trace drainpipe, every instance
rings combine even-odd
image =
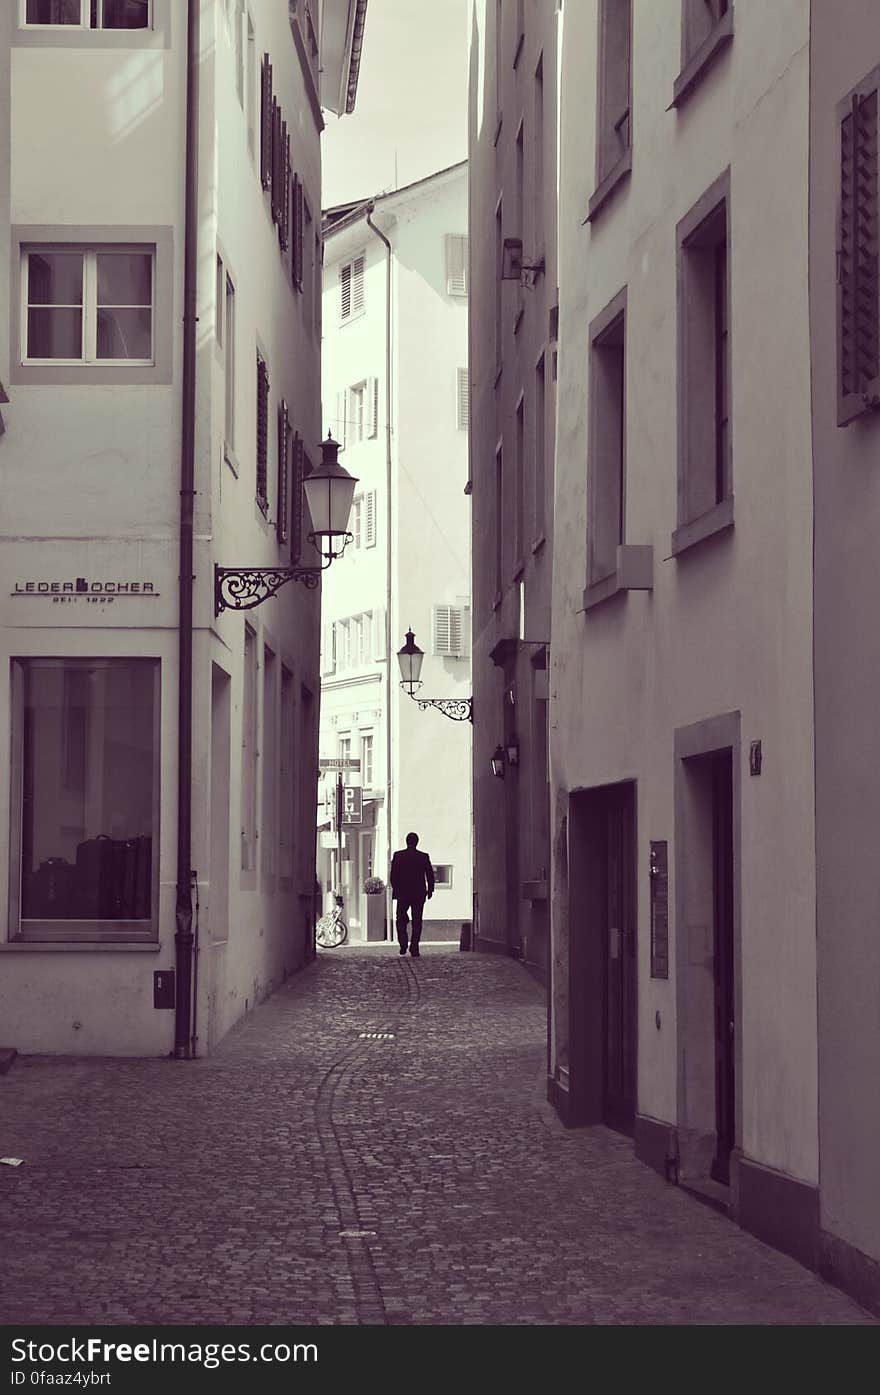
[[[193,908],[191,882],[192,715],[193,700],[193,548],[197,291],[199,65],[199,0],[188,0],[185,165],[184,286],[180,498],[179,642],[177,868],[176,897],[176,1000],[174,1057],[185,1060],[192,1056],[194,1036],[192,993],[193,941]]]
[[[391,324],[392,270],[392,247],[388,237],[371,221],[375,205],[372,201],[366,212],[366,223],[374,234],[384,243],[387,253],[386,267],[385,402],[386,430],[386,645],[385,743],[386,763],[386,822],[389,864],[392,852],[392,803],[393,799],[392,734],[392,664],[393,658],[392,635],[392,443],[391,429],[392,423],[392,347]],[[394,931],[392,920],[393,907],[390,885],[386,890],[386,921],[388,938],[393,941]]]

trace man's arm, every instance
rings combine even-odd
[[[425,872],[427,884],[427,897],[431,898],[434,890],[435,880],[433,866],[430,858],[427,854],[425,855],[426,865]]]
[[[397,862],[398,854],[395,852],[392,857],[389,877],[392,893],[392,900],[396,899],[395,876],[395,865]]]

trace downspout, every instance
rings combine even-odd
[[[179,633],[177,870],[176,893],[176,1000],[174,1057],[187,1060],[193,1053],[194,1030],[192,997],[193,911],[191,878],[192,720],[193,696],[193,549],[197,288],[199,65],[200,30],[199,23],[200,0],[188,0],[185,165],[185,199],[180,509]]]
[[[392,286],[392,247],[388,238],[371,220],[375,205],[372,201],[367,208],[366,222],[370,229],[384,244],[387,250],[386,271],[385,397],[386,483],[386,615],[385,638],[386,671],[385,719],[386,788],[386,823],[389,864],[392,852],[392,812],[393,790],[392,741],[392,664],[393,658],[392,635],[392,495],[392,347],[391,324]],[[390,885],[386,890],[386,921],[388,938],[393,941],[394,935]]]

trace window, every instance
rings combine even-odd
[[[672,106],[678,106],[697,84],[717,56],[733,38],[733,0],[682,0],[682,40],[681,45],[682,69],[674,84]]]
[[[276,659],[273,651],[265,645],[263,671],[262,751],[262,817],[261,824],[262,874],[272,876],[275,871],[276,837],[276,789],[278,752],[276,718]]]
[[[353,536],[353,549],[359,549],[362,545],[363,503],[363,496],[356,496],[353,500],[351,518],[351,529]]]
[[[290,514],[288,510],[290,445],[291,431],[288,408],[286,403],[282,398],[278,410],[277,439],[278,467],[276,517],[276,534],[279,545],[287,543]]]
[[[435,885],[435,889],[448,889],[452,887],[453,883],[453,866],[449,864],[434,864]]]
[[[257,103],[257,55],[254,22],[249,11],[246,16],[246,37],[244,61],[246,70],[245,75],[248,150],[252,160],[256,161]],[[261,71],[261,93],[265,91],[266,74],[265,63]],[[269,89],[271,94],[271,76],[269,76]]]
[[[463,606],[438,605],[433,607],[432,624],[432,650],[435,655],[454,658],[464,657],[466,653],[466,612]]]
[[[349,388],[348,393],[347,428],[347,440],[354,444],[364,439],[366,432],[365,412],[366,408],[366,381],[361,382]]]
[[[268,414],[269,382],[267,364],[258,351],[257,358],[256,396],[257,411],[256,434],[256,496],[257,502],[264,513],[268,510],[267,478],[268,474]]]
[[[314,328],[314,288],[315,276],[313,263],[315,251],[315,244],[312,214],[307,201],[303,198],[303,224],[302,241],[304,264],[302,279],[303,301],[303,319],[306,327],[311,333]]]
[[[544,240],[543,224],[544,220],[544,88],[543,53],[539,58],[534,77],[534,112],[532,146],[533,156],[533,248],[536,259]]]
[[[525,409],[524,394],[520,394],[516,411],[516,419],[515,496],[515,514],[514,518],[515,534],[514,542],[515,562],[517,570],[522,567],[525,547],[525,463],[524,459],[525,439]]]
[[[503,579],[503,448],[500,442],[496,450],[495,487],[495,564],[496,602],[500,599]]]
[[[374,780],[374,738],[373,733],[363,733],[361,739],[361,781],[364,789],[372,788]]]
[[[280,756],[279,779],[280,804],[279,817],[279,855],[278,870],[281,877],[292,878],[294,870],[295,810],[296,800],[295,780],[296,730],[295,691],[293,675],[282,663],[281,672],[280,713]]]
[[[235,70],[236,92],[240,107],[244,110],[245,100],[245,65],[246,61],[245,26],[244,0],[235,0],[235,11],[233,19],[233,39]]]
[[[328,621],[323,624],[321,650],[321,670],[323,676],[334,673],[336,669],[336,625],[332,622]]]
[[[227,271],[223,272],[222,340],[225,381],[224,450],[224,454],[227,459],[234,457],[235,421],[235,287]]]
[[[17,939],[43,941],[154,941],[158,934],[158,870],[156,859],[159,801],[159,662],[145,659],[39,659],[13,659],[13,858],[18,874],[12,877],[12,933]]]
[[[673,551],[679,551],[710,533],[732,524],[731,438],[729,414],[730,386],[730,348],[728,322],[729,288],[728,228],[729,224],[729,172],[725,173],[679,224],[677,230],[679,282],[679,494],[678,529],[673,539]]]
[[[349,761],[352,757],[352,739],[350,734],[340,735],[338,743],[338,756],[340,760]],[[342,782],[345,786],[351,783],[351,770],[343,769],[339,773]]]
[[[625,431],[626,293],[624,289],[590,325],[590,446],[588,482],[588,582],[592,584],[614,573],[617,567],[617,547],[625,541],[625,478],[626,460]]]
[[[262,188],[266,191],[271,190],[272,178],[273,140],[273,69],[268,53],[264,53],[261,64],[260,109],[260,176]]]
[[[69,245],[24,246],[22,250],[23,297],[22,363],[121,363],[144,364],[153,362],[153,280],[155,247],[122,245],[100,248]]]
[[[840,190],[838,208],[837,296],[838,342],[837,393],[838,425],[845,425],[863,412],[877,405],[880,398],[880,283],[878,279],[878,237],[880,233],[880,207],[878,203],[878,89],[880,85],[880,68],[876,70],[838,105],[837,113],[840,132]]]
[[[304,453],[303,442],[298,432],[293,436],[290,523],[291,536],[290,541],[291,560],[294,565],[301,559],[304,509],[303,482],[312,469]]]
[[[340,267],[339,271],[340,285],[340,320],[345,321],[364,313],[364,274],[365,258],[363,253]]]
[[[500,373],[503,360],[503,298],[502,294],[503,248],[503,205],[500,199],[496,207],[495,226],[495,346],[496,380]]]
[[[534,449],[534,540],[535,544],[544,534],[545,524],[546,463],[546,391],[545,356],[541,354],[535,369]]]
[[[294,174],[291,189],[292,248],[292,277],[295,288],[303,291],[303,252],[304,230],[304,201],[302,180]]]
[[[458,367],[456,379],[457,390],[456,407],[456,413],[457,429],[464,431],[469,430],[469,388],[468,369]]]
[[[513,58],[513,68],[517,68],[523,48],[525,37],[525,21],[524,8],[525,0],[516,0],[516,34]]]
[[[468,293],[468,265],[469,245],[467,236],[448,234],[446,241],[447,295],[465,297]]]
[[[256,869],[257,819],[257,764],[259,756],[257,737],[257,657],[255,632],[245,623],[244,635],[241,760],[241,871],[252,872]]]
[[[24,21],[27,26],[46,26],[51,25],[68,27],[113,30],[147,29],[151,26],[151,0],[24,0]]]
[[[524,218],[524,172],[525,128],[524,121],[521,121],[516,134],[515,149],[515,224],[514,235],[521,239],[525,239]]]
[[[594,216],[631,166],[631,26],[632,0],[601,0],[599,18],[599,73],[597,123],[596,190],[590,201],[589,216]]]

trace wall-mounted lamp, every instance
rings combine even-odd
[[[506,280],[517,280],[527,286],[533,286],[537,275],[545,271],[545,262],[543,256],[536,262],[523,262],[523,244],[521,238],[504,238],[503,243],[501,279]]]
[[[451,719],[459,721],[466,720],[473,722],[473,698],[418,698],[414,695],[421,686],[420,676],[424,653],[415,642],[414,633],[411,629],[406,632],[406,641],[397,654],[401,677],[400,685],[422,710],[434,707]]]
[[[301,486],[313,526],[308,539],[320,556],[319,566],[237,567],[214,566],[215,616],[227,609],[241,610],[252,609],[276,593],[287,581],[300,580],[309,589],[317,588],[322,571],[341,555],[353,537],[348,525],[357,479],[337,462],[339,446],[328,431],[327,439],[321,442],[322,460]]]
[[[491,758],[491,765],[492,773],[494,777],[503,779],[505,774],[505,765],[506,759],[504,747],[499,744],[495,749]]]
[[[507,762],[510,766],[518,766],[519,756],[519,747],[517,735],[513,734],[505,741],[505,750]]]

